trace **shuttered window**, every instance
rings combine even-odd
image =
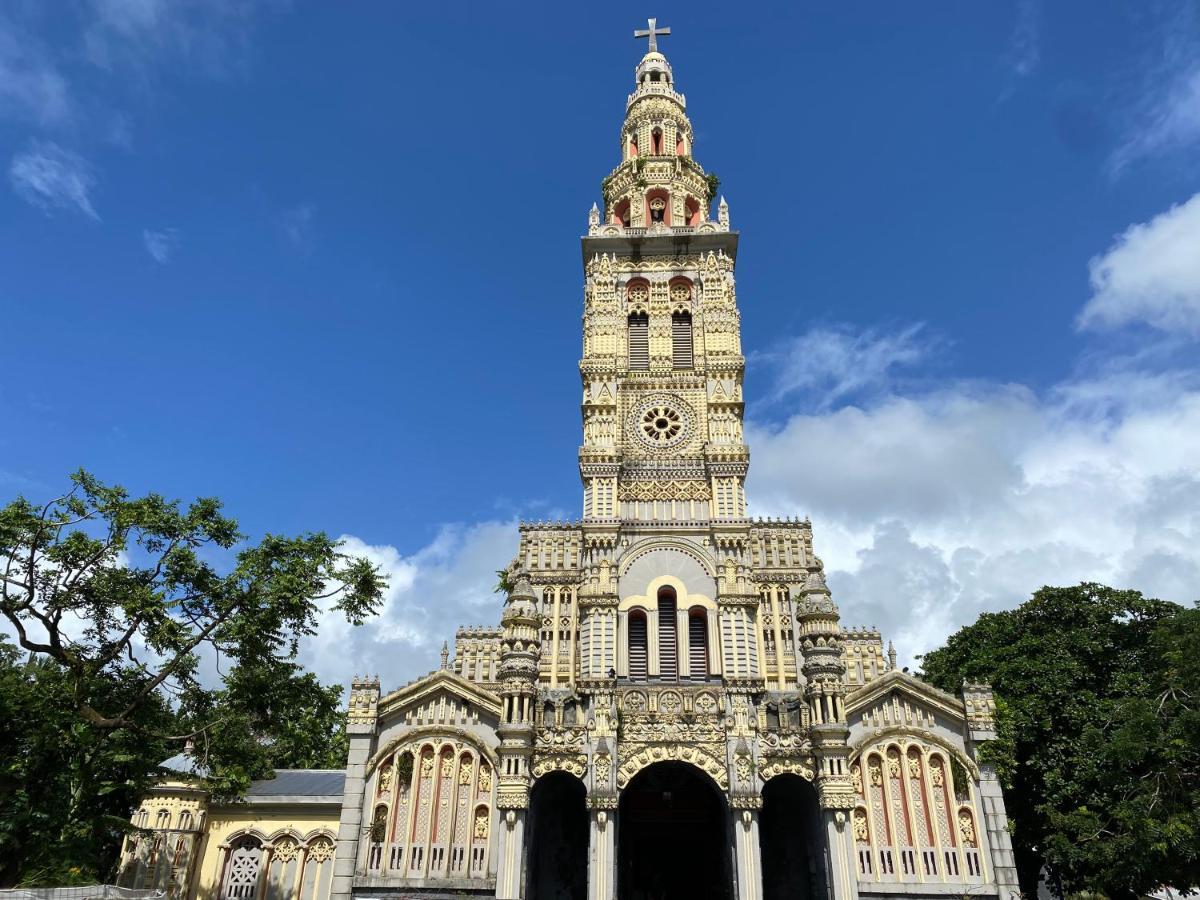
[[[672,314],[672,334],[673,368],[678,369],[693,369],[693,342],[692,321],[691,314],[684,312]]]
[[[629,614],[628,621],[628,643],[629,677],[634,680],[646,680],[648,671],[647,666],[648,657],[647,638],[647,620],[644,612],[634,611]]]
[[[665,588],[658,598],[658,633],[659,657],[659,676],[665,680],[678,680],[678,651],[676,601],[673,591],[669,593]]]
[[[694,610],[690,613],[688,622],[689,662],[690,678],[701,680],[707,678],[708,672],[707,622],[705,612],[701,610]]]
[[[648,325],[648,315],[644,313],[636,313],[629,316],[628,323],[628,341],[629,369],[634,370],[645,370],[649,368]]]

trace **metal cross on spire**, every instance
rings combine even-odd
[[[635,39],[642,38],[648,38],[649,42],[649,53],[657,52],[657,37],[663,35],[669,35],[671,31],[670,27],[656,28],[657,19],[653,18],[648,18],[648,29],[643,29],[635,30],[634,35]]]

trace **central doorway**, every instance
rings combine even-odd
[[[589,830],[583,782],[568,773],[557,771],[543,776],[534,783],[530,798],[528,825],[528,854],[526,862],[526,900],[586,900]]]
[[[768,781],[764,789],[759,835],[762,865],[764,900],[828,900],[824,846],[824,833],[816,790],[811,783],[793,774],[780,774]]]
[[[726,800],[714,783],[699,770],[682,762],[660,762],[641,771],[621,793],[617,818],[618,856],[618,900],[732,900],[732,881],[730,869],[731,847]]]

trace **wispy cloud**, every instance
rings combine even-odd
[[[7,20],[0,19],[0,116],[28,119],[41,125],[57,125],[69,120],[72,110],[72,101],[67,80],[46,50],[34,36]]]
[[[1111,174],[1118,175],[1130,165],[1144,159],[1194,149],[1200,142],[1200,15],[1192,4],[1183,4],[1175,14],[1161,23],[1161,45],[1152,59],[1147,60],[1141,89],[1126,115],[1127,122],[1124,139],[1120,141],[1109,162]]]
[[[1021,0],[1017,8],[1017,21],[1009,45],[1007,60],[1010,70],[1015,76],[1023,78],[1029,76],[1037,69],[1041,59],[1041,10],[1038,0]]]
[[[817,327],[799,336],[782,341],[764,351],[752,355],[751,362],[771,371],[774,386],[770,396],[771,401],[791,400],[808,407],[822,410],[853,397],[868,394],[889,383],[897,369],[915,364],[925,359],[938,342],[925,334],[922,324],[913,324],[894,330],[869,330],[857,332],[843,325]]]
[[[1135,322],[1142,322],[1163,331],[1200,335],[1200,193],[1147,222],[1132,225],[1114,241],[1113,247],[1090,261],[1090,276],[1093,294],[1079,316],[1078,323],[1083,328],[1112,328]]]
[[[144,246],[151,257],[159,264],[165,264],[169,262],[179,245],[178,231],[172,227],[159,230],[144,229],[142,233]]]
[[[10,179],[16,193],[28,203],[48,213],[58,210],[76,211],[96,221],[100,219],[91,201],[91,193],[97,183],[93,167],[79,155],[63,148],[54,142],[33,140],[25,150],[14,155],[9,170]]]
[[[314,232],[316,208],[313,204],[305,203],[287,209],[279,217],[279,224],[283,235],[287,242],[298,249],[307,251],[311,249],[314,239]]]
[[[246,0],[90,0],[91,15],[83,36],[85,56],[93,64],[105,69],[128,65],[145,70],[166,57],[182,60],[212,76],[224,76],[238,69],[244,61],[254,17],[261,4]]]

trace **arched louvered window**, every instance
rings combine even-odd
[[[676,594],[672,588],[664,587],[658,593],[658,617],[659,675],[663,680],[676,680],[678,676],[678,635],[676,611],[677,607]]]
[[[706,611],[699,606],[689,611],[688,626],[688,653],[690,674],[693,679],[703,680],[707,678],[709,669],[708,650],[708,632]]]
[[[628,317],[628,339],[629,369],[634,370],[647,370],[649,366],[648,325],[648,315],[644,313],[634,313]]]
[[[692,318],[689,312],[677,312],[672,315],[672,348],[673,368],[678,369],[693,369],[693,339]]]
[[[647,617],[643,610],[632,610],[628,616],[628,647],[629,677],[634,680],[646,680],[648,673]]]

